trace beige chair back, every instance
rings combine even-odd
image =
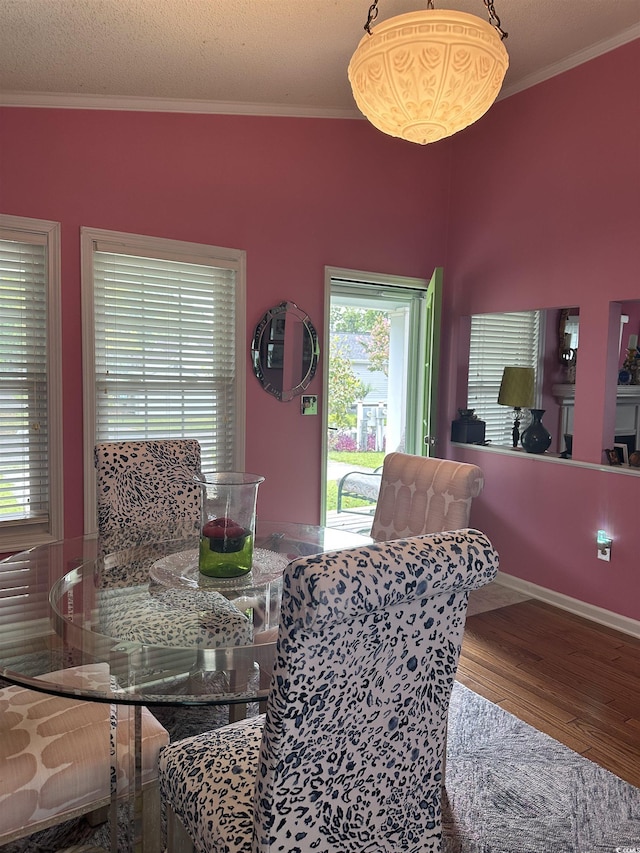
[[[447,460],[423,457],[394,452],[387,455],[384,459],[380,491],[370,535],[378,542],[468,527],[472,500],[481,493],[484,483],[482,470],[475,465]]]

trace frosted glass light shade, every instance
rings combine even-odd
[[[419,144],[427,144],[452,135],[476,121],[488,110],[498,95],[508,67],[508,54],[497,31],[489,22],[459,11],[426,9],[397,16],[382,22],[362,38],[349,64],[348,75],[357,106],[368,120],[382,132]]]

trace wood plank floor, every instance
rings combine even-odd
[[[468,616],[458,674],[460,682],[513,714],[634,785],[640,787],[640,640],[535,600],[528,600]]]

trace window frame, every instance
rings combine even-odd
[[[96,441],[96,388],[94,268],[93,263],[94,245],[99,242],[101,249],[108,247],[116,253],[121,252],[142,257],[162,257],[169,260],[203,263],[233,268],[236,274],[235,293],[235,357],[237,368],[235,375],[236,413],[235,421],[231,426],[234,436],[233,463],[236,470],[243,470],[245,454],[246,372],[245,365],[246,333],[246,251],[210,245],[86,227],[81,227],[83,387],[84,449],[84,534],[92,534],[97,532],[96,485],[94,461],[94,449]]]
[[[47,441],[48,461],[48,497],[47,518],[19,519],[0,522],[0,553],[9,553],[60,540],[64,534],[63,443],[61,285],[61,226],[59,222],[4,214],[0,214],[0,230],[10,239],[19,242],[21,237],[40,237],[45,247],[46,267],[46,296],[47,308],[46,331],[47,375],[47,407],[48,429]]]

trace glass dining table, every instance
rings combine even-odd
[[[141,707],[170,704],[176,706],[229,705],[231,720],[244,716],[247,703],[266,701],[275,654],[284,567],[295,558],[370,543],[369,537],[335,529],[300,524],[258,521],[252,572],[239,578],[219,579],[203,576],[198,569],[198,539],[141,542],[124,532],[116,550],[102,554],[100,539],[92,537],[67,540],[18,553],[0,562],[0,674],[10,682],[55,695],[110,703],[117,722],[117,707],[135,706],[130,755],[134,756],[129,797],[132,829],[128,836],[130,849],[143,849],[142,824],[139,808],[141,784]],[[100,687],[70,687],[64,669],[97,663],[108,665],[109,676]],[[111,850],[124,850],[122,839],[117,840],[118,796],[112,785],[111,820]]]

